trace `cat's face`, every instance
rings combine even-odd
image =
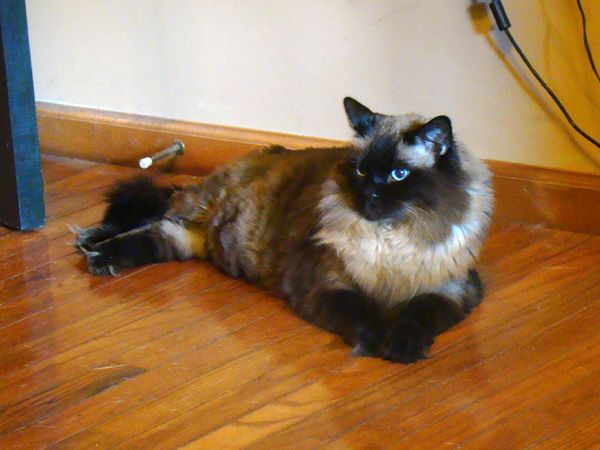
[[[452,209],[452,201],[459,208],[464,197],[463,176],[458,155],[455,151],[450,120],[442,115],[427,122],[417,115],[390,116],[374,113],[353,99],[345,98],[344,104],[351,125],[357,133],[355,144],[356,151],[353,156],[342,168],[351,190],[355,209],[369,221],[401,222],[407,213],[430,214]]]

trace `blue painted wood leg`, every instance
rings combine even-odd
[[[45,219],[44,199],[35,111],[35,106],[25,6],[25,0],[0,0],[0,223],[19,230],[30,230],[43,226]]]

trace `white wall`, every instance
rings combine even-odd
[[[479,155],[490,158],[587,171],[600,171],[600,152],[572,133],[558,111],[532,81],[520,81],[521,68],[513,69],[512,59],[496,49],[497,41],[507,54],[511,53],[505,39],[491,36],[489,18],[467,0],[27,0],[27,6],[36,95],[38,100],[194,121],[344,139],[350,136],[340,101],[348,94],[378,111],[388,113],[415,112],[450,115],[461,138]],[[504,0],[513,24],[513,33],[583,127],[600,139],[600,88],[587,63],[581,38],[580,20],[574,0]],[[590,26],[592,47],[600,65],[600,9],[596,0],[583,0]]]

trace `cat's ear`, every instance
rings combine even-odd
[[[451,147],[453,138],[452,127],[450,119],[446,116],[437,116],[422,126],[415,135],[415,143],[422,145],[429,151],[439,156],[444,155]]]
[[[378,114],[372,112],[371,110],[354,99],[350,97],[346,97],[343,102],[345,110],[352,128],[357,132],[359,136],[366,136],[372,133],[376,123]]]

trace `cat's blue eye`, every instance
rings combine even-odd
[[[395,182],[404,180],[410,173],[411,172],[407,169],[404,168],[400,169],[395,169],[391,171],[390,176],[390,181]]]
[[[366,172],[362,171],[358,165],[356,168],[356,173],[361,177],[362,177],[366,176]]]

